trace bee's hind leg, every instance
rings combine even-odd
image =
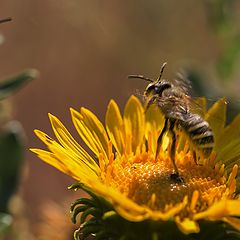
[[[181,182],[184,180],[180,177],[179,172],[175,161],[176,145],[176,135],[174,129],[175,124],[175,120],[170,119],[169,122],[170,126],[169,127],[169,132],[171,133],[172,137],[172,142],[171,146],[170,155],[174,169],[174,173],[172,174],[171,175],[171,179],[172,179],[177,182]]]
[[[192,151],[193,155],[193,159],[196,165],[198,165],[197,156],[196,150],[194,150]]]
[[[157,148],[155,158],[156,159],[160,151],[162,140],[164,134],[167,130],[168,126],[168,122],[169,120],[167,117],[165,120],[164,126],[158,138],[157,143]]]

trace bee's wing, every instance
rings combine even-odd
[[[207,109],[206,108],[206,99],[203,97],[200,97],[196,98],[188,98],[190,99],[189,101],[189,105],[190,111],[203,117],[206,113]]]
[[[192,87],[191,83],[186,74],[184,71],[178,71],[173,81],[174,86],[178,87],[181,91],[183,93],[186,95],[190,96],[191,95]]]
[[[187,76],[186,72],[185,72],[182,70],[176,74],[174,81],[173,79],[173,84],[184,94],[187,102],[188,102],[189,110],[194,113],[201,115],[199,116],[204,116],[204,115],[206,112],[206,99],[204,98],[195,98],[191,97],[192,95],[192,86],[191,82]]]
[[[206,120],[208,110],[212,108],[207,109],[207,101],[209,100],[203,97],[198,97],[200,98],[194,98],[196,99],[191,98],[191,100],[189,106],[191,112],[199,115],[204,119]],[[215,120],[214,121],[219,123],[219,124],[223,121],[222,117],[218,116],[214,116],[210,117]],[[226,101],[225,103],[227,104],[228,102]]]

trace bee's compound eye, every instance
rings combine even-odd
[[[154,89],[154,90],[156,93],[160,93],[160,87],[159,86],[155,86]]]
[[[146,92],[153,92],[151,91],[155,90],[155,85],[151,84],[149,84],[146,89]]]

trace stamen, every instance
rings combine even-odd
[[[216,153],[212,152],[210,156],[209,157],[209,164],[210,166],[214,166],[216,158]]]
[[[99,156],[99,166],[101,170],[101,173],[105,172],[105,169],[106,165],[104,160],[104,156],[103,153],[100,153]]]
[[[232,183],[236,177],[238,172],[238,165],[235,164],[230,175],[228,180],[227,183],[228,186],[231,186]]]
[[[226,165],[222,164],[220,170],[219,171],[219,175],[222,176],[224,175],[225,171],[225,166]]]
[[[234,179],[231,183],[229,187],[229,194],[232,195],[236,190],[236,179]]]
[[[154,192],[151,196],[151,197],[148,204],[150,208],[154,209],[156,201],[156,195]]]
[[[111,177],[113,169],[113,166],[112,165],[108,165],[107,167],[106,174],[106,178],[105,182],[107,183],[111,182],[112,175]]]
[[[148,154],[151,155],[153,154],[153,148],[152,150],[153,146],[152,138],[152,134],[149,130],[148,135]]]
[[[126,139],[126,150],[125,150],[127,155],[130,155],[132,152],[132,138],[131,134],[127,134]]]
[[[109,161],[109,165],[113,165],[112,164],[114,160],[114,155],[112,151],[112,143],[110,140],[108,143],[108,151]]]
[[[220,164],[218,163],[217,162],[214,169],[217,174],[219,173],[220,168]]]
[[[195,210],[197,202],[199,198],[199,191],[195,190],[192,195],[191,203],[190,206],[190,210],[193,211]]]

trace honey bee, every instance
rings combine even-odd
[[[193,148],[193,154],[195,162],[197,163],[196,151],[206,157],[211,153],[214,146],[214,137],[213,132],[207,121],[204,120],[198,113],[194,113],[191,107],[193,100],[189,94],[190,82],[179,73],[177,77],[173,83],[163,79],[162,76],[166,63],[164,63],[161,68],[159,77],[155,80],[139,75],[129,75],[129,78],[139,78],[144,80],[150,82],[144,91],[144,95],[146,99],[146,104],[145,111],[153,104],[157,105],[165,117],[165,121],[164,126],[157,140],[157,148],[155,158],[157,158],[160,151],[163,136],[167,131],[171,135],[172,141],[170,151],[170,155],[174,170],[174,173],[171,174],[171,178],[178,182],[182,182],[182,178],[179,174],[178,168],[175,161],[175,157],[177,140],[177,131],[182,130],[184,131],[191,141]]]

